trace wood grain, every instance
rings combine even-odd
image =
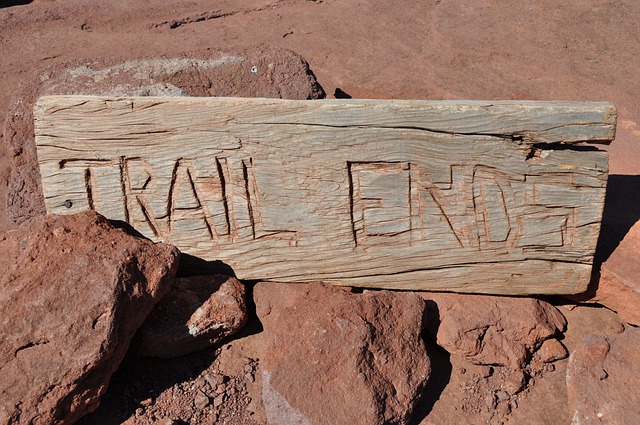
[[[148,238],[177,245],[182,251],[207,260],[219,260],[231,266],[239,278],[299,282],[322,280],[345,285],[384,288],[508,294],[563,294],[582,292],[588,283],[601,220],[608,169],[606,152],[576,144],[581,142],[610,143],[615,134],[616,110],[608,103],[348,100],[300,101],[222,98],[105,98],[74,96],[42,97],[35,107],[36,140],[47,212],[61,215],[93,208],[110,219],[126,221]]]

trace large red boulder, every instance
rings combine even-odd
[[[430,375],[430,362],[421,337],[424,302],[416,294],[384,291],[355,294],[339,288],[321,284],[286,284],[260,283],[253,288],[258,316],[264,328],[265,352],[261,357],[262,381],[262,399],[268,424],[407,424]]]
[[[120,363],[134,334],[159,299],[169,291],[177,266],[179,253],[176,248],[131,236],[124,231],[113,227],[106,219],[93,211],[76,215],[40,217],[0,236],[0,318],[2,325],[0,336],[0,423],[41,424],[69,424],[96,408],[112,374]]]

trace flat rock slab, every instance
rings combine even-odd
[[[572,414],[572,425],[610,424],[631,425],[636,423],[640,413],[640,394],[637,390],[640,379],[640,329],[629,327],[619,336],[613,340],[602,336],[588,335],[571,355],[568,362],[566,379],[569,401],[569,407]]]
[[[128,222],[148,238],[175,244],[182,251],[207,260],[219,260],[232,267],[239,278],[298,282],[318,280],[353,286],[508,294],[570,294],[586,290],[600,225],[608,169],[606,151],[572,145],[583,141],[610,143],[615,133],[616,111],[610,103],[372,101],[297,101],[221,98],[126,98],[54,96],[41,98],[35,109],[36,142],[47,212],[60,214],[95,209],[109,218]]]

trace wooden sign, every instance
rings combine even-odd
[[[62,215],[92,208],[113,220],[125,221],[151,240],[172,243],[185,252],[206,260],[220,260],[230,266],[239,278],[295,282],[322,280],[350,286],[504,294],[550,294],[582,292],[587,286],[600,225],[608,170],[606,152],[575,144],[583,141],[609,143],[615,135],[616,108],[606,103],[348,100],[301,101],[221,98],[105,98],[74,96],[42,97],[35,109],[36,142],[47,212]]]

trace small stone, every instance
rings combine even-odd
[[[537,353],[542,361],[545,363],[550,363],[566,358],[568,355],[568,351],[562,343],[556,339],[549,339],[544,341]]]
[[[200,410],[204,409],[206,407],[210,404],[210,400],[208,396],[201,391],[199,389],[196,393],[195,398],[195,407]]]
[[[511,413],[511,406],[509,402],[505,401],[506,402],[499,403],[496,410],[499,415],[503,415],[505,416]]]
[[[523,371],[518,369],[511,372],[511,373],[505,381],[503,385],[503,389],[509,393],[509,394],[514,395],[520,392],[523,388],[525,381],[525,376]]]
[[[214,400],[214,407],[218,408],[219,407],[224,403],[224,394],[219,394],[221,395],[216,396]]]
[[[478,376],[482,378],[489,378],[493,373],[493,368],[489,366],[482,366],[478,368]]]
[[[171,358],[203,350],[217,343],[241,329],[247,321],[245,288],[236,278],[222,275],[177,278],[172,289],[155,307],[143,325],[138,331],[131,350],[140,356]]]
[[[491,393],[487,395],[485,399],[485,403],[487,407],[490,410],[495,410],[497,406],[497,399],[495,394]]]
[[[141,401],[140,404],[145,407],[146,407],[150,406],[154,404],[154,402],[153,398],[148,398],[146,399]]]
[[[496,392],[496,396],[498,401],[501,401],[509,399],[510,397],[509,393],[508,393],[505,391],[501,390]]]

